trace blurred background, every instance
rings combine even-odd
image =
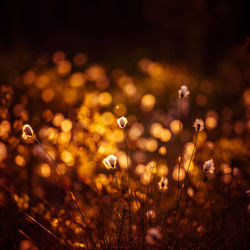
[[[126,194],[127,160],[123,134],[115,119],[124,115],[128,117],[127,134],[128,138],[129,158],[132,168],[132,188],[135,194],[132,203],[134,218],[135,242],[141,250],[141,242],[144,236],[141,229],[145,218],[145,190],[151,185],[149,209],[156,213],[152,226],[160,226],[164,215],[167,227],[161,227],[163,248],[190,249],[248,249],[249,235],[250,191],[249,187],[250,109],[250,44],[248,20],[249,10],[247,1],[233,0],[193,0],[189,1],[169,0],[124,0],[93,1],[62,0],[24,1],[2,0],[0,6],[0,194],[0,249],[62,249],[56,240],[44,230],[25,216],[26,211],[72,247],[85,247],[82,240],[87,236],[77,222],[81,219],[74,212],[65,191],[68,186],[74,190],[81,209],[85,213],[95,239],[101,242],[103,237],[113,244],[115,229],[110,221],[115,221],[115,215],[104,216],[102,205],[108,212],[118,209],[112,198],[118,195],[112,174],[101,162],[110,154],[117,154],[119,164],[117,174],[122,189]],[[36,142],[21,140],[22,126],[27,123],[31,125],[37,137],[55,160],[62,172],[62,177]],[[179,223],[173,223],[178,180],[183,183],[188,179],[180,206]],[[196,118],[203,118],[206,129],[198,135],[196,157],[192,160],[194,130],[192,125]],[[181,112],[179,108],[178,90],[183,84],[187,85],[191,95],[183,100]],[[207,176],[203,170],[203,163],[212,158],[215,163],[215,175]],[[168,187],[162,199],[157,188],[161,177],[168,177]],[[182,154],[181,171],[178,171],[177,160]],[[127,237],[124,232],[123,244],[126,248]],[[180,134],[181,122],[183,127]]]
[[[154,60],[164,60],[170,63],[179,63],[187,65],[190,69],[208,74],[216,71],[219,63],[230,51],[245,42],[246,38],[249,34],[247,1],[241,0],[220,0],[212,1],[208,0],[174,1],[131,0],[121,1],[114,0],[104,1],[99,0],[89,1],[66,0],[54,1],[47,0],[29,1],[15,1],[3,0],[0,4],[0,22],[1,34],[0,39],[1,61],[6,63],[11,62],[12,66],[16,61],[19,67],[27,68],[38,54],[58,50],[65,50],[69,55],[81,51],[88,54],[90,61],[101,62],[114,66],[124,67],[132,71],[136,63],[143,57],[148,57]],[[8,73],[2,66],[0,70],[2,76]]]

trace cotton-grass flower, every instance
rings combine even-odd
[[[194,123],[193,122],[193,127],[194,127],[196,132],[201,132],[204,128],[204,121],[201,119],[196,119]]]
[[[149,219],[155,219],[156,218],[156,214],[154,210],[150,210],[146,212],[146,217]]]
[[[27,140],[33,138],[34,134],[33,130],[30,125],[26,124],[25,124],[22,129],[22,136],[24,140]]]
[[[147,243],[151,245],[155,245],[162,239],[162,235],[161,234],[157,228],[150,228],[147,232],[147,233],[145,238]]]
[[[209,159],[211,160],[206,161],[203,166],[204,171],[205,173],[209,173],[214,174],[215,166],[214,168],[214,163],[213,159]]]
[[[164,177],[161,177],[161,179],[159,183],[158,182],[158,187],[160,191],[166,191],[168,188],[168,179]]]
[[[117,161],[117,157],[114,155],[112,154],[110,155],[104,159],[103,158],[103,163],[107,169],[115,169],[116,167]]]
[[[128,122],[127,118],[123,116],[119,118],[118,117],[117,122],[118,126],[123,129],[125,128]]]
[[[182,85],[180,89],[178,90],[179,98],[182,99],[188,96],[190,93],[186,85]]]

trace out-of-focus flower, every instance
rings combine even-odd
[[[150,210],[146,212],[146,217],[149,219],[155,219],[156,215],[155,211],[154,210]]]
[[[155,245],[162,239],[162,235],[161,234],[157,228],[150,228],[147,232],[147,233],[145,238],[147,243],[151,245]]]
[[[110,155],[103,160],[103,163],[107,169],[114,169],[116,168],[117,158],[116,156],[111,154],[112,155]]]
[[[164,177],[161,177],[161,179],[159,183],[158,182],[158,186],[159,190],[164,191],[166,191],[168,188],[168,179]]]
[[[201,119],[196,119],[193,125],[193,127],[194,127],[196,132],[199,132],[203,130],[204,128],[204,121]]]
[[[123,129],[124,128],[125,128],[128,122],[127,118],[123,116],[121,117],[118,119],[117,118],[117,123],[119,127]]]
[[[205,173],[209,173],[214,174],[215,166],[214,168],[214,163],[213,159],[209,159],[211,160],[206,161],[203,166],[204,171]]]
[[[34,133],[33,134],[33,130],[30,125],[26,124],[25,124],[22,129],[22,137],[26,140],[32,138]]]
[[[187,97],[190,93],[186,85],[182,85],[180,89],[179,91],[178,89],[179,98],[182,99],[185,97]]]

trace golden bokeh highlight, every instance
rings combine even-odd
[[[20,155],[18,155],[15,157],[15,161],[16,165],[20,166],[21,167],[25,166],[26,163],[24,157]]]
[[[141,100],[141,106],[142,110],[147,111],[151,111],[154,107],[156,101],[155,97],[151,94],[147,94],[143,96]]]
[[[172,176],[175,181],[178,181],[178,178],[180,182],[181,181],[185,180],[184,179],[186,175],[185,172],[186,171],[182,168],[181,167],[179,171],[178,166],[175,166],[174,170],[173,171]],[[179,178],[178,177],[179,175]]]
[[[170,127],[171,131],[175,134],[179,134],[182,129],[183,126],[182,122],[181,122],[178,120],[173,120],[172,122],[171,120]]]
[[[75,73],[70,76],[70,80],[69,80],[71,87],[77,88],[82,87],[86,86],[85,85],[85,75],[82,73],[79,72]]]
[[[40,165],[40,175],[45,178],[48,178],[50,176],[51,172],[50,166],[48,164],[44,163]]]
[[[115,105],[115,106],[113,110],[116,116],[119,117],[120,117],[126,114],[127,113],[127,109],[125,105],[123,104],[119,104]]]
[[[42,98],[45,103],[50,103],[52,100],[53,102],[53,100],[55,96],[54,90],[52,88],[49,88],[45,89],[42,93]]]
[[[72,66],[70,62],[66,60],[60,60],[57,64],[57,72],[59,76],[64,77],[68,76],[70,74]]]
[[[161,132],[160,137],[161,141],[166,142],[167,142],[171,140],[172,135],[169,129],[163,129]]]
[[[217,121],[215,117],[209,116],[211,117],[207,117],[205,121],[205,125],[207,129],[211,130],[215,128],[217,125]]]
[[[72,122],[70,121],[72,120],[66,119],[62,121],[60,126],[61,126],[62,131],[67,132],[71,131],[72,127]]]
[[[100,94],[99,97],[99,102],[101,106],[108,107],[111,103],[112,101],[112,97],[110,93],[108,92],[104,92]]]

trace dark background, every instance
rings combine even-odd
[[[189,1],[171,0],[126,0],[122,1],[116,0],[99,1],[91,0],[47,0],[25,1],[3,0],[0,3],[0,25],[1,32],[0,43],[1,57],[2,61],[11,60],[15,57],[20,57],[19,59],[24,67],[32,57],[36,58],[41,52],[51,52],[61,49],[70,55],[80,51],[85,52],[92,62],[103,62],[112,66],[135,67],[136,62],[143,57],[148,57],[154,60],[164,60],[170,63],[181,63],[200,73],[210,74],[216,70],[218,62],[232,50],[246,41],[248,33],[248,17],[249,9],[246,1],[236,0],[232,1],[224,0],[193,0]]]

